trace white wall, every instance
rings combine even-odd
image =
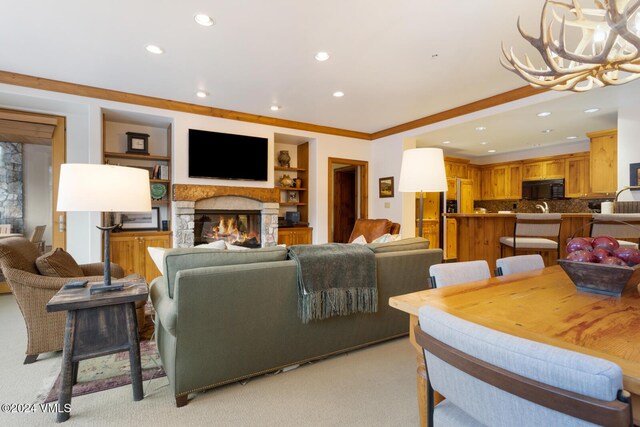
[[[43,238],[47,245],[51,245],[52,210],[51,175],[51,146],[31,144],[23,144],[23,183],[24,205],[23,209],[24,221],[24,234],[28,239],[36,226],[42,225],[46,225],[45,233]]]
[[[310,208],[309,213],[315,244],[328,241],[327,220],[327,181],[328,157],[337,157],[367,161],[371,160],[371,142],[355,139],[204,116],[102,100],[9,85],[0,84],[0,107],[65,116],[67,120],[67,146],[66,161],[70,163],[100,163],[102,159],[102,113],[104,109],[161,116],[173,121],[173,165],[172,170],[174,183],[234,186],[274,187],[274,133],[283,133],[308,138],[310,142],[310,160],[309,173],[312,178],[309,188]],[[187,170],[188,128],[264,137],[269,138],[269,173],[267,182],[216,180],[189,178]],[[67,250],[81,263],[98,261],[102,258],[101,236],[95,226],[100,225],[100,213],[69,212],[67,216]],[[377,175],[370,169],[370,176]]]
[[[638,114],[640,107],[640,103],[633,105],[625,105],[620,108],[618,112],[618,189],[630,185],[630,172],[629,165],[632,163],[640,163],[640,117]],[[619,200],[640,200],[640,191],[626,191],[620,194]]]

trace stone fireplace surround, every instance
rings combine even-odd
[[[261,243],[262,247],[277,245],[278,233],[279,190],[274,188],[236,187],[182,184],[173,184],[173,210],[174,214],[173,223],[173,247],[180,248],[194,247],[194,219],[196,209],[240,211],[260,211],[261,219]]]

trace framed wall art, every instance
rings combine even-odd
[[[379,178],[379,198],[387,198],[394,197],[394,177],[387,177]]]
[[[160,230],[160,220],[159,207],[153,207],[151,211],[147,212],[122,212],[120,216],[123,230]]]

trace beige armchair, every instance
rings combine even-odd
[[[65,312],[48,313],[45,306],[64,284],[73,280],[101,281],[103,277],[103,263],[96,263],[80,265],[85,276],[76,278],[64,277],[53,277],[40,275],[36,267],[35,260],[41,255],[38,247],[23,237],[13,237],[0,240],[0,266],[19,306],[26,324],[28,340],[24,364],[34,363],[40,353],[62,350],[63,344],[63,338],[66,316]],[[112,264],[111,269],[113,278],[121,278],[125,275],[123,269],[116,264]]]

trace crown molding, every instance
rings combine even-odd
[[[157,108],[219,118],[248,122],[265,125],[306,131],[371,141],[471,113],[542,93],[548,90],[525,86],[502,93],[451,109],[372,133],[368,133],[277,118],[176,101],[107,89],[43,78],[0,70],[0,83],[74,95]]]
[[[486,98],[428,116],[383,130],[371,134],[371,139],[374,140],[439,122],[468,114],[510,102],[546,92],[548,89],[535,88],[531,86],[525,86]]]
[[[0,70],[0,83],[87,97],[164,109],[200,115],[280,127],[334,135],[358,139],[371,140],[369,133],[355,131],[265,116],[188,103],[95,87],[60,81],[48,79]]]

